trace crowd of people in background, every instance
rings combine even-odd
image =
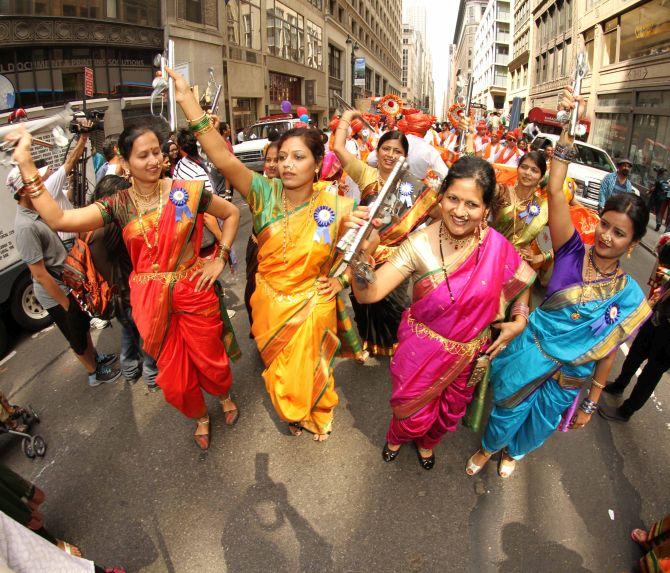
[[[481,447],[464,463],[468,476],[476,474],[499,452],[498,475],[508,479],[519,461],[543,444],[558,427],[584,428],[596,412],[609,421],[627,422],[648,400],[670,363],[669,235],[659,242],[650,296],[621,268],[621,259],[632,254],[647,230],[649,206],[631,190],[631,161],[623,157],[601,185],[599,208],[589,235],[576,222],[582,215],[566,170],[574,155],[574,139],[564,131],[557,143],[530,149],[537,127],[529,123],[508,131],[499,112],[475,122],[454,105],[446,122],[407,107],[399,114],[346,111],[323,132],[312,125],[274,134],[264,150],[264,173],[253,173],[233,154],[230,125],[201,109],[184,79],[172,71],[176,98],[190,126],[168,135],[153,121],[137,121],[106,141],[94,158],[97,184],[85,204],[75,206],[67,192],[66,177],[86,149],[85,132],[55,173],[33,162],[30,135],[20,129],[8,137],[16,146],[7,186],[17,201],[15,236],[17,249],[32,273],[36,294],[87,373],[89,386],[143,379],[147,387],[195,422],[194,440],[201,451],[210,448],[211,423],[202,392],[217,396],[226,426],[236,424],[240,414],[232,396],[232,362],[240,353],[221,291],[222,271],[231,261],[241,212],[231,199],[236,192],[250,212],[254,229],[248,238],[245,301],[253,338],[263,363],[263,381],[277,414],[293,437],[308,431],[317,443],[327,440],[332,431],[338,399],[332,367],[336,355],[365,363],[371,355],[390,356],[391,417],[381,453],[385,462],[394,462],[403,444],[415,444],[419,465],[429,471],[436,465],[435,446],[462,423],[482,434]],[[335,275],[337,242],[347,231],[367,224],[370,209],[401,159],[408,165],[392,217],[372,221],[375,228],[360,254],[372,283],[350,269]],[[49,543],[70,549],[47,533],[37,510],[44,493],[7,470],[0,477],[12,481],[20,512],[10,516],[43,539],[26,538],[25,545]],[[90,335],[91,318],[108,321],[115,316],[122,328],[120,355],[98,353]],[[657,229],[670,221],[670,182],[661,171],[652,197]],[[598,405],[601,392],[620,397],[645,359],[646,364],[629,398],[616,407]],[[608,382],[618,346],[639,331],[616,382]],[[68,271],[78,263],[83,270],[82,285],[97,284],[98,298],[67,282]],[[650,549],[669,527],[665,524],[633,538]],[[571,111],[579,100],[566,88],[560,106]],[[493,409],[482,429],[487,389],[493,393]],[[538,235],[548,227],[553,248],[541,247]],[[542,302],[533,309],[532,291],[542,292]]]

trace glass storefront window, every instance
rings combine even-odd
[[[657,170],[661,167],[670,168],[670,117],[642,114],[635,114],[633,122],[633,128],[630,152],[630,157],[634,164],[631,179],[634,184],[641,186],[648,190],[652,187],[656,179]]]
[[[665,0],[650,0],[650,1],[628,12],[621,15],[620,61],[636,58],[666,53],[670,51],[670,4]]]
[[[632,92],[619,92],[608,94],[599,94],[597,97],[597,105],[601,107],[612,107],[631,106],[631,100]]]
[[[277,104],[284,100],[288,100],[294,104],[302,104],[301,87],[301,78],[274,72],[269,72],[269,89],[270,101]]]
[[[670,90],[655,90],[653,91],[642,91],[637,93],[636,102],[637,107],[647,107],[666,108],[670,108]]]
[[[626,140],[629,127],[629,120],[630,116],[627,114],[617,114],[597,113],[592,140],[593,145],[600,147],[607,151],[610,155],[614,159],[626,156]]]
[[[0,0],[0,15],[29,15],[62,17],[71,17],[91,19],[116,19],[133,24],[157,27],[161,26],[160,17],[160,5],[159,0]],[[192,0],[179,0],[180,4],[184,1],[194,1]],[[217,0],[207,0],[215,3]]]

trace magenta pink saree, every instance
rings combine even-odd
[[[393,445],[413,441],[422,448],[432,449],[447,431],[454,431],[472,399],[475,387],[468,387],[467,382],[477,356],[490,345],[489,324],[503,319],[508,304],[533,282],[536,274],[520,257],[512,245],[495,230],[489,229],[480,247],[464,257],[457,268],[448,275],[455,302],[451,302],[448,288],[441,269],[419,278],[414,284],[413,303],[404,313],[398,332],[398,347],[391,363],[392,391],[391,404],[393,415],[386,440]]]

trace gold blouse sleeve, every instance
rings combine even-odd
[[[387,262],[392,265],[402,274],[405,279],[411,276],[416,271],[416,267],[414,255],[414,250],[412,246],[412,237],[410,236],[398,247],[393,252],[388,259]]]

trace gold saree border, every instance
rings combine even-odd
[[[604,301],[610,298],[615,294],[619,293],[628,283],[628,274],[623,274],[615,278],[588,285],[585,293],[582,298],[583,283],[574,285],[555,293],[542,304],[542,308],[549,311],[561,309],[578,304],[580,302],[592,302],[600,300]],[[610,287],[612,282],[616,282],[613,293]]]

